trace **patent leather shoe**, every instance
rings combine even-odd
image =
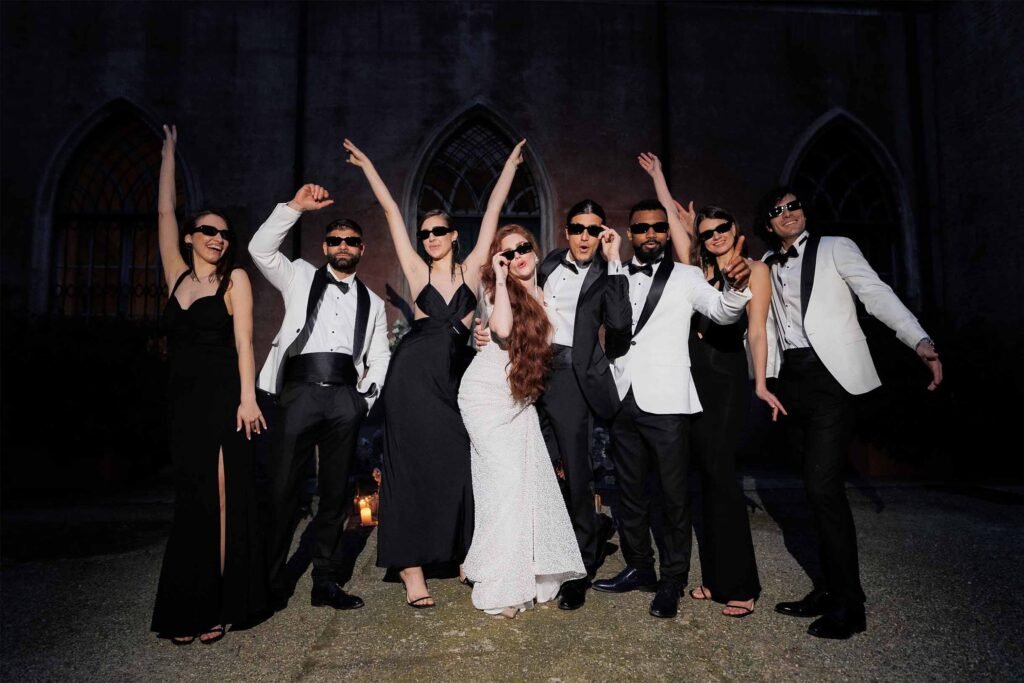
[[[562,610],[577,610],[585,604],[586,594],[588,583],[587,579],[578,579],[563,583],[559,595],[558,608]]]
[[[811,623],[808,629],[809,634],[818,638],[844,640],[849,638],[856,633],[860,633],[866,631],[866,621],[863,607],[840,607],[830,611],[823,616]]]
[[[799,601],[776,603],[775,610],[780,613],[789,616],[804,618],[822,616],[835,607],[831,594],[823,590],[815,589]]]
[[[314,585],[311,595],[311,605],[315,607],[324,606],[329,606],[341,610],[347,610],[360,608],[364,606],[363,600],[357,596],[351,595],[347,593],[335,582],[331,582],[317,585]]]
[[[662,579],[654,599],[652,601],[648,612],[653,616],[660,618],[675,618],[678,612],[678,603],[680,598],[680,594],[683,584],[673,579]]]
[[[600,580],[593,582],[594,590],[613,593],[624,593],[643,588],[649,588],[657,585],[657,578],[653,570],[642,570],[627,566],[619,574],[612,578]]]

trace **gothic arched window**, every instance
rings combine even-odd
[[[899,244],[902,236],[900,211],[897,202],[895,182],[878,161],[864,135],[853,123],[842,117],[837,117],[827,124],[815,135],[802,153],[791,177],[791,183],[806,207],[810,228],[820,234],[845,236],[854,240],[883,280],[893,286],[897,277]]]
[[[474,247],[490,193],[502,170],[505,162],[516,142],[483,116],[470,118],[456,127],[440,146],[429,162],[416,196],[417,219],[428,211],[438,209],[448,212],[458,230],[461,253],[465,254]],[[528,165],[524,163],[519,166],[501,217],[502,222],[515,222],[531,230],[541,242],[541,206],[537,186]]]
[[[166,288],[160,269],[157,235],[157,200],[161,147],[159,137],[137,117],[121,113],[107,119],[96,126],[71,157],[59,181],[54,210],[53,269],[51,310],[64,317],[157,320]],[[179,174],[177,206],[185,206],[183,184]]]

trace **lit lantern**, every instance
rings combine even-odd
[[[350,515],[347,528],[376,526],[378,522],[378,503],[379,497],[377,492],[366,494],[361,491],[353,498],[353,515]]]

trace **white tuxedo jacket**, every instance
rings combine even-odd
[[[253,237],[248,248],[254,262],[260,271],[282,295],[285,306],[284,320],[258,378],[258,388],[272,394],[279,394],[282,387],[284,362],[292,355],[298,354],[302,350],[290,348],[306,324],[307,317],[323,293],[326,274],[325,268],[319,269],[302,259],[290,260],[279,251],[280,245],[301,214],[284,204],[279,204]],[[384,301],[356,278],[358,300],[356,318],[356,328],[353,339],[353,359],[359,380],[357,388],[364,396],[371,407],[382,388],[390,357]],[[310,296],[316,282],[322,281],[314,298]]]
[[[848,238],[811,235],[804,247],[801,270],[801,298],[805,334],[815,352],[830,373],[850,394],[859,395],[877,388],[881,383],[871,357],[865,335],[859,325],[853,295],[857,296],[870,314],[894,330],[899,340],[914,350],[920,340],[928,336],[913,314],[878,276],[854,242]],[[769,350],[769,376],[775,376],[772,371],[781,368],[781,346],[777,327],[768,334]],[[779,324],[783,318],[780,312],[773,310],[767,325]],[[774,271],[771,286],[777,286]]]
[[[691,318],[695,309],[719,324],[729,324],[740,318],[750,297],[749,292],[733,290],[719,291],[706,282],[699,268],[675,263],[668,258],[661,262],[652,278],[650,291],[634,330],[628,353],[612,361],[613,375],[620,399],[624,399],[631,387],[638,407],[645,412],[653,414],[690,414],[700,412],[702,408],[691,377],[688,347]]]

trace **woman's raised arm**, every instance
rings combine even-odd
[[[490,251],[491,243],[497,231],[502,209],[508,196],[517,168],[523,161],[522,150],[527,141],[523,139],[514,148],[506,161],[502,171],[490,195],[475,247],[466,258],[464,262],[468,271],[476,274],[485,265]]]
[[[419,281],[426,280],[428,267],[418,254],[409,237],[406,225],[399,208],[381,177],[368,157],[348,139],[344,139],[343,147],[349,154],[347,162],[362,169],[377,200],[383,208],[397,256],[405,277],[413,289],[419,289]]]
[[[176,126],[163,125],[164,138],[159,179],[158,208],[158,242],[164,277],[169,290],[173,287],[177,279],[188,267],[181,255],[179,248],[179,228],[175,212],[176,193],[175,176],[175,154],[177,137]]]

